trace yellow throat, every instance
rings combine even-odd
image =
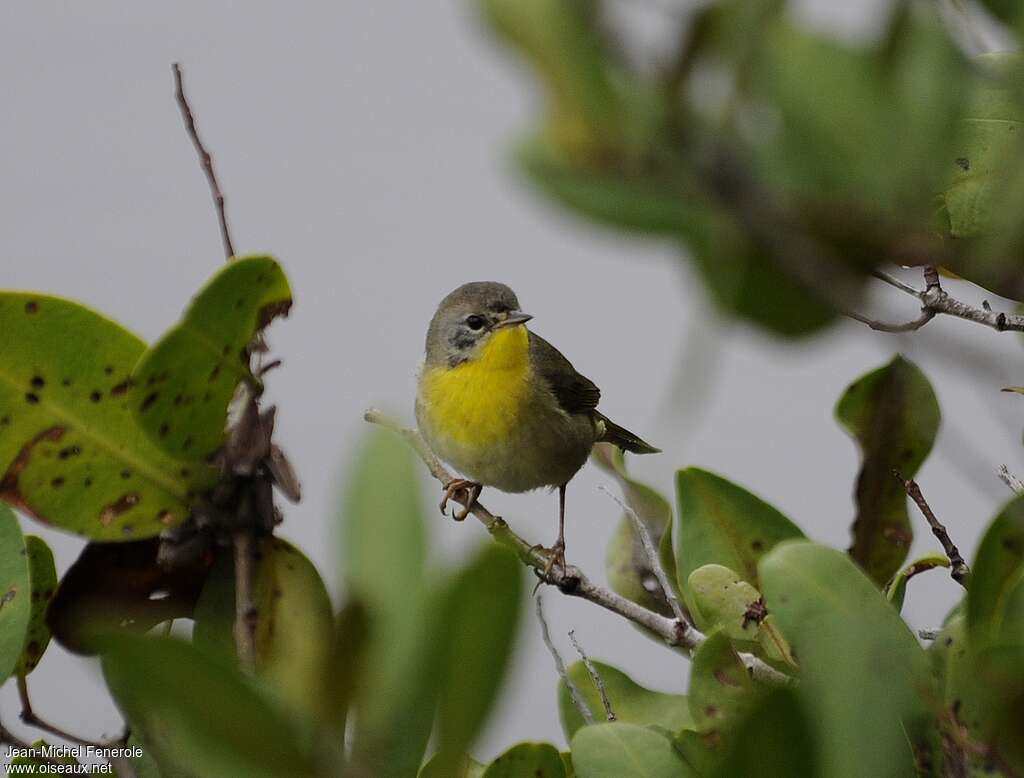
[[[420,380],[421,399],[434,432],[466,446],[487,446],[504,441],[518,423],[528,388],[529,365],[529,334],[524,325],[518,325],[495,331],[477,356],[453,368],[445,366],[425,369]]]

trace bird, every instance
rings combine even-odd
[[[487,281],[466,283],[448,294],[437,307],[427,330],[424,363],[418,377],[415,413],[420,433],[434,453],[464,476],[446,482],[440,508],[443,515],[450,500],[459,498],[464,508],[451,514],[459,522],[470,513],[485,485],[509,493],[521,493],[544,487],[559,489],[558,537],[550,549],[545,575],[557,564],[565,570],[565,500],[567,484],[586,462],[595,443],[607,442],[633,454],[657,454],[661,451],[596,410],[601,394],[595,383],[579,373],[557,349],[526,326],[534,317],[522,311],[515,292],[505,284]]]

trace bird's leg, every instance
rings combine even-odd
[[[446,515],[447,504],[461,492],[465,492],[462,511],[453,510],[452,517],[457,521],[463,521],[469,514],[475,505],[482,490],[482,484],[465,479],[455,478],[444,485],[445,492],[439,506],[442,515]]]
[[[565,508],[565,497],[567,484],[563,484],[559,486],[559,530],[558,537],[551,549],[551,553],[544,571],[544,577],[548,576],[553,568],[556,564],[565,570],[565,543],[564,530]]]

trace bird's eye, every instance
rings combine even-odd
[[[466,320],[466,324],[473,330],[480,330],[484,325],[484,320],[481,316],[475,315],[470,315]]]

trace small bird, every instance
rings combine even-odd
[[[462,285],[442,300],[428,327],[425,360],[418,382],[416,417],[421,433],[435,453],[465,476],[446,483],[440,510],[444,514],[449,500],[461,494],[464,508],[452,516],[461,521],[469,514],[485,484],[513,494],[543,487],[559,488],[559,529],[546,572],[556,563],[564,568],[566,484],[585,463],[595,442],[606,441],[633,453],[646,454],[660,451],[595,410],[601,393],[596,384],[579,373],[559,351],[524,325],[534,317],[521,311],[516,294],[506,285],[494,282],[475,282]]]

